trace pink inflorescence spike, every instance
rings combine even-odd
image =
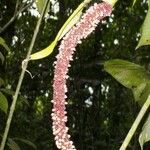
[[[67,72],[68,74],[68,69],[70,66],[70,61],[73,60],[73,54],[77,45],[81,43],[81,40],[86,38],[96,27],[99,22],[105,17],[110,15],[112,11],[112,7],[109,3],[104,2],[99,4],[96,3],[87,10],[82,17],[81,21],[74,26],[66,35],[63,39],[59,48],[59,53],[56,58],[57,58],[57,60],[55,64],[54,76],[53,91],[53,101],[52,99],[53,105],[52,114],[51,114],[53,122],[52,126],[54,137],[55,135],[55,140],[57,148],[61,150],[74,150],[76,149],[73,143],[70,139],[70,135],[68,133],[68,127],[66,127],[67,117],[66,106],[67,102],[65,100],[67,96],[64,94],[67,92],[66,81],[68,77]]]

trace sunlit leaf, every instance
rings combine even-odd
[[[146,71],[144,68],[139,65],[127,61],[116,59],[114,60],[112,60],[105,62],[104,67],[105,71],[106,71],[110,74],[119,82],[126,87],[130,89],[132,89],[135,100],[139,102],[139,104],[143,104],[143,103],[147,98],[150,92],[150,76]]]
[[[150,76],[149,75],[144,68],[139,65],[123,60],[117,59],[114,60],[106,61],[104,65],[104,67],[105,71],[106,71],[110,74],[119,82],[126,87],[132,89],[138,86],[144,82],[146,82],[150,80]]]
[[[8,147],[12,150],[21,150],[19,146],[15,141],[10,138],[8,138],[8,142],[7,143]]]
[[[7,113],[8,107],[8,102],[6,98],[3,94],[3,93],[0,92],[0,108],[3,112]]]
[[[149,140],[150,142],[150,115],[149,115],[144,125],[141,133],[139,137],[139,142],[142,150],[143,150],[143,147],[144,143],[148,142]]]
[[[40,59],[46,57],[51,54],[53,50],[57,43],[56,41],[53,41],[48,47],[38,52],[31,55],[30,54],[30,59],[33,60]]]
[[[0,59],[3,65],[5,59],[3,54],[0,52]]]
[[[46,48],[38,52],[31,55],[30,58],[32,60],[40,59],[46,57],[52,53],[54,48],[59,40],[75,25],[77,23],[81,16],[83,8],[88,4],[86,3],[88,3],[92,0],[84,0],[84,2],[82,2],[72,14],[67,20],[62,27],[58,33],[54,41]]]
[[[37,149],[36,145],[32,142],[28,140],[20,138],[12,138],[16,141],[19,141],[24,143],[30,146],[35,149]]]
[[[114,6],[118,0],[102,0],[107,3],[108,3],[112,6]]]
[[[3,38],[0,37],[0,45],[2,45],[9,53],[10,49]]]
[[[36,4],[39,12],[41,15],[45,2],[47,1],[43,0],[36,0]],[[48,12],[50,8],[50,1],[45,12],[45,14],[48,13]]]
[[[141,103],[141,105],[145,102],[147,98],[150,93],[150,82],[146,82],[148,83],[144,82],[138,86],[137,87],[132,89],[135,100],[139,102],[140,105]]]
[[[141,37],[137,46],[136,49],[140,47],[145,45],[149,45],[150,43],[150,7],[147,13],[146,17],[142,26],[141,33]]]
[[[56,39],[57,41],[61,40],[64,35],[78,22],[82,14],[82,10],[80,11],[79,12],[73,19],[74,20],[72,20],[68,22],[65,23],[67,24],[64,24],[64,25],[58,33]]]

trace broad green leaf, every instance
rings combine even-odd
[[[105,62],[104,67],[105,71],[106,71],[110,74],[119,82],[126,87],[132,90],[132,91],[136,102],[137,100],[141,106],[145,101],[150,93],[150,76],[143,67],[142,67],[138,65],[127,61],[116,59],[114,60],[112,60]]]
[[[3,38],[0,37],[0,45],[2,45],[9,53],[10,49]]]
[[[2,53],[0,51],[0,59],[3,65],[5,59]]]
[[[12,138],[16,141],[20,141],[30,146],[35,149],[37,149],[36,145],[32,142],[28,140],[20,138]]]
[[[144,83],[150,80],[150,76],[149,75],[144,68],[139,65],[126,61],[118,59],[113,60],[107,61],[106,61],[104,65],[104,67],[105,71],[106,71],[110,74],[119,82],[126,87],[131,89],[135,88],[143,83]]]
[[[150,43],[150,7],[147,13],[146,17],[142,26],[141,33],[141,37],[137,46],[136,49],[140,47],[145,45],[149,45]]]
[[[7,143],[8,147],[12,150],[21,150],[19,146],[15,141],[10,138],[8,138],[8,142]]]
[[[7,113],[8,107],[8,102],[5,96],[0,92],[0,108],[3,112]]]
[[[45,2],[45,0],[36,0],[36,4],[39,12],[41,15]],[[48,12],[50,8],[50,1],[45,12],[45,14],[48,13]]]
[[[133,88],[132,92],[133,90],[133,93],[135,100],[139,102],[140,105],[141,103],[141,105],[145,102],[147,98],[150,93],[150,80],[149,82],[145,83],[147,82],[144,83],[144,82],[135,88]]]
[[[148,142],[149,140],[150,142],[150,115],[149,115],[142,129],[142,131],[139,137],[139,141],[141,148],[141,150],[143,150],[143,147],[144,143]]]
[[[58,41],[70,30],[73,26],[77,23],[81,16],[83,8],[92,0],[84,0],[84,2],[82,2],[72,14],[67,20],[62,27],[58,33],[54,41],[46,48],[36,53],[35,53],[30,56],[30,60],[34,60],[39,59],[46,57],[51,54]]]

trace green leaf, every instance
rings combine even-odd
[[[150,115],[149,115],[144,125],[141,133],[139,137],[139,141],[141,148],[141,150],[143,150],[143,147],[144,143],[148,142],[149,140],[150,142]]]
[[[67,20],[59,31],[54,41],[46,48],[38,52],[33,54],[30,56],[30,60],[34,60],[39,59],[46,57],[52,53],[53,51],[53,50],[60,39],[75,25],[79,20],[82,14],[82,12],[83,8],[92,0],[84,0],[84,2],[82,2],[72,14]]]
[[[150,43],[150,7],[147,13],[146,17],[142,26],[141,33],[141,37],[137,46],[136,49],[140,47],[145,45],[149,45]]]
[[[3,112],[7,113],[8,107],[8,103],[6,98],[0,91],[0,108]]]
[[[36,0],[36,4],[39,12],[41,15],[45,2],[45,0]],[[50,6],[50,1],[45,12],[45,14],[49,12]]]
[[[0,37],[0,45],[2,45],[9,53],[10,51],[10,49],[3,38]]]
[[[133,93],[135,100],[139,102],[140,105],[141,103],[141,105],[145,102],[148,97],[148,96],[150,93],[150,83],[149,80],[146,84],[146,82],[141,84],[135,88],[133,88],[132,92],[133,90]]]
[[[56,46],[57,42],[55,41],[53,41],[49,46],[42,50],[31,55],[30,56],[30,60],[35,60],[40,59],[46,57],[52,53],[55,46]]]
[[[102,0],[107,3],[108,3],[112,6],[114,6],[118,0]]]
[[[137,0],[133,0],[133,2],[132,6],[134,6]]]
[[[19,101],[17,102],[20,106],[21,104],[24,105],[30,106],[30,105],[28,101],[24,96],[20,95],[19,97]]]
[[[144,82],[144,83],[150,80],[150,76],[149,75],[144,68],[139,65],[123,60],[117,59],[114,60],[106,61],[104,65],[104,67],[105,71],[106,71],[110,74],[119,82],[126,87],[132,89],[138,86]]]
[[[3,88],[0,90],[4,93],[9,94],[7,95],[12,95],[12,96],[16,93],[14,91],[10,89]]]
[[[35,149],[37,149],[36,145],[32,142],[28,140],[20,138],[12,138],[15,140],[20,141],[30,146]]]
[[[3,54],[0,52],[0,58],[3,65],[5,59]]]
[[[12,150],[21,150],[19,146],[15,141],[10,138],[8,138],[8,142],[7,143],[8,147]]]
[[[116,60],[112,60],[105,62],[104,67],[105,71],[106,71],[110,74],[119,82],[126,87],[132,90],[135,100],[139,102],[139,104],[143,104],[147,98],[150,92],[150,76],[146,71],[144,68],[139,65],[126,61],[118,59],[114,59]]]
[[[0,87],[5,84],[4,80],[0,77]]]

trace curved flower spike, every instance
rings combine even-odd
[[[73,60],[73,54],[77,45],[81,43],[81,40],[86,38],[96,27],[99,22],[105,17],[110,15],[112,11],[112,5],[109,3],[104,2],[99,4],[96,3],[87,10],[82,17],[82,18],[66,35],[63,39],[60,45],[59,49],[59,53],[56,58],[58,59],[55,63],[54,77],[53,90],[53,101],[52,99],[53,105],[52,114],[51,114],[53,122],[52,129],[53,129],[53,133],[55,137],[55,142],[58,149],[63,150],[74,150],[76,149],[73,143],[70,139],[70,135],[68,133],[68,127],[66,127],[67,118],[66,114],[67,114],[65,105],[67,104],[65,101],[66,97],[68,97],[64,94],[67,92],[66,81],[68,77],[67,72],[68,74],[68,69],[70,65],[70,61]]]

